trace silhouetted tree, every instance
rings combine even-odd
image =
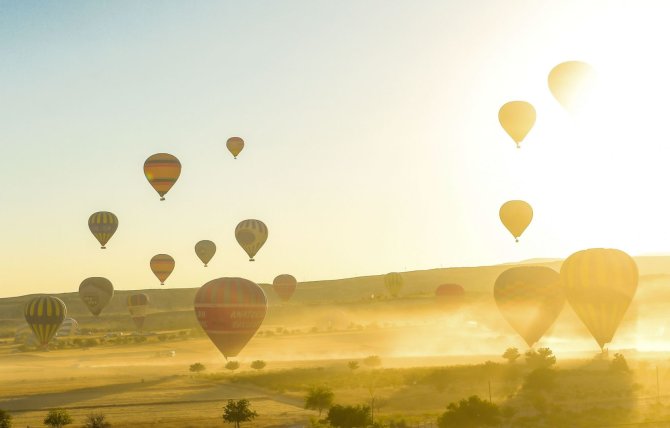
[[[467,399],[463,399],[456,403],[450,403],[447,407],[447,411],[438,418],[438,428],[477,428],[491,426],[497,426],[500,421],[500,411],[497,405],[483,400],[477,396],[472,396]]]
[[[61,428],[72,423],[73,421],[67,410],[63,409],[51,409],[43,421],[44,424],[53,428]]]
[[[0,409],[0,428],[11,428],[12,424],[12,416],[7,411]]]
[[[334,395],[333,391],[329,388],[324,386],[314,386],[309,389],[306,397],[305,398],[305,408],[312,410],[319,410],[319,418],[324,409],[330,408],[333,402]]]
[[[370,408],[367,406],[347,406],[335,405],[330,408],[326,419],[333,427],[340,428],[345,428],[366,427],[372,423],[370,412]]]
[[[240,366],[239,362],[235,361],[228,361],[225,366],[225,368],[231,371],[233,371],[237,370]]]
[[[363,363],[367,366],[372,368],[377,367],[381,365],[381,358],[376,355],[372,355],[367,357],[363,360]]]
[[[352,372],[359,368],[359,363],[356,361],[349,361],[347,364],[348,367]]]
[[[533,369],[542,368],[549,368],[556,363],[556,358],[550,348],[540,348],[536,351],[532,350],[527,351],[524,355],[528,366]]]
[[[191,365],[190,364],[189,370],[190,372],[197,373],[201,372],[206,370],[206,368],[203,364],[199,363],[195,363]]]
[[[256,360],[251,363],[251,368],[255,369],[256,370],[261,370],[266,367],[266,362],[262,360]]]
[[[610,364],[610,369],[615,372],[629,372],[630,370],[626,360],[624,356],[619,353],[615,353],[613,359]]]
[[[239,400],[229,400],[224,408],[224,412],[222,416],[224,422],[230,423],[234,423],[236,428],[240,428],[240,423],[250,421],[257,417],[257,413],[249,408],[250,404],[248,400],[244,399]]]
[[[517,359],[521,356],[517,348],[513,347],[510,347],[503,353],[502,357],[508,361],[508,363],[512,364],[516,362]]]
[[[91,414],[86,417],[86,421],[83,428],[111,428],[112,424],[106,420],[106,416],[101,413],[96,414]]]

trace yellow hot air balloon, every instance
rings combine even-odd
[[[102,211],[94,213],[89,217],[88,224],[91,232],[101,245],[101,249],[105,249],[106,244],[114,234],[118,227],[118,218],[113,213]]]
[[[204,267],[207,267],[207,263],[212,259],[216,251],[216,246],[213,241],[207,240],[202,240],[195,244],[195,251],[198,258],[204,263]]]
[[[559,103],[568,111],[578,111],[587,100],[595,83],[595,71],[589,64],[579,61],[568,61],[555,66],[550,72],[548,76],[548,83],[550,91]]]
[[[519,149],[521,143],[527,135],[534,125],[536,118],[536,113],[534,108],[530,103],[523,101],[512,101],[505,104],[500,108],[498,116],[501,126],[514,141]]]
[[[226,145],[228,149],[234,157],[236,159],[237,157],[244,147],[244,141],[242,138],[238,137],[232,137],[227,140]]]
[[[511,200],[502,205],[499,211],[500,218],[503,224],[518,242],[518,239],[529,225],[533,217],[533,211],[531,206],[527,202],[520,200]]]
[[[254,261],[254,257],[267,240],[268,234],[268,228],[261,220],[249,219],[243,221],[238,224],[235,230],[235,237],[238,243],[248,255],[250,261]]]
[[[64,302],[58,298],[51,296],[42,296],[34,298],[27,303],[24,309],[24,314],[26,321],[37,338],[41,346],[45,348],[56,333],[65,319],[67,312]]]
[[[629,255],[622,251],[615,249],[604,249],[598,248],[579,251],[571,255],[563,262],[560,273],[562,286],[568,302],[578,316],[589,330],[601,349],[611,341],[625,313],[635,294],[637,288],[639,275],[636,263]]]
[[[499,309],[503,316],[524,340],[530,348],[540,339],[556,320],[564,305],[565,301],[559,273],[547,267],[541,266],[521,266],[508,269],[501,273],[494,283],[494,298]]]
[[[178,159],[173,155],[165,153],[158,153],[148,157],[144,164],[144,171],[146,178],[159,195],[161,201],[165,200],[164,196],[172,187],[180,176],[181,170],[181,165]]]
[[[166,254],[159,254],[152,257],[150,261],[150,267],[155,276],[159,279],[162,286],[174,269],[175,265],[174,259],[170,256]]]
[[[403,286],[404,282],[403,278],[401,274],[396,272],[392,272],[384,275],[384,281],[385,285],[389,292],[393,297],[397,297],[400,290]]]

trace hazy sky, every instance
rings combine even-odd
[[[45,292],[75,291],[87,276],[106,276],[120,289],[160,287],[149,268],[149,258],[160,252],[174,256],[177,266],[166,287],[194,287],[218,276],[241,276],[268,283],[279,273],[291,273],[301,281],[439,267],[490,264],[536,257],[564,257],[577,250],[597,246],[616,247],[635,255],[670,251],[670,155],[668,129],[670,9],[665,2],[565,1],[314,1],[162,2],[112,1],[33,2],[0,1],[0,296]],[[580,116],[569,116],[551,96],[545,79],[553,66],[569,59],[591,63],[599,73],[598,108]],[[496,114],[502,103],[520,98],[536,105],[538,121],[519,151],[500,127]],[[142,175],[143,161],[154,152],[171,152],[183,162],[182,175],[163,203]],[[499,205],[510,199],[525,199],[535,208],[535,218],[517,245],[498,220]],[[233,237],[235,225],[245,218],[261,218],[270,229],[268,242],[251,264]],[[104,252],[87,229],[88,215],[104,209],[117,213],[121,225]],[[201,239],[213,239],[219,250],[207,269],[202,267],[192,248]],[[237,161],[225,149],[225,140],[237,134],[248,143]]]

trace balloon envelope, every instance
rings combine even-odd
[[[238,137],[232,137],[227,140],[226,145],[228,149],[234,157],[236,159],[237,157],[244,147],[244,141],[242,138]]]
[[[563,262],[560,273],[562,285],[567,299],[573,309],[588,329],[601,348],[611,341],[635,294],[638,283],[639,275],[636,263],[629,255],[622,251],[614,249],[589,249],[574,253]]]
[[[556,99],[566,110],[574,112],[579,110],[587,100],[595,83],[596,74],[594,69],[587,63],[579,61],[569,61],[556,65],[550,72],[548,76],[548,83],[550,91]]]
[[[297,280],[292,275],[286,274],[281,274],[276,277],[273,281],[273,288],[281,300],[285,302],[291,298],[294,293],[297,286]]]
[[[102,211],[94,213],[89,217],[88,224],[91,232],[101,245],[101,249],[105,249],[105,246],[114,234],[118,226],[118,219],[114,213]]]
[[[152,257],[150,261],[150,267],[155,276],[159,279],[162,286],[174,269],[175,265],[174,259],[170,256],[166,254],[159,254]]]
[[[97,317],[110,301],[113,295],[114,291],[112,283],[108,279],[101,277],[90,277],[81,282],[79,289],[79,296],[93,315]]]
[[[499,211],[499,215],[502,223],[517,241],[533,219],[533,211],[531,206],[527,202],[519,200],[513,200],[507,202],[502,205]]]
[[[67,311],[64,302],[58,298],[51,296],[40,296],[32,299],[27,303],[24,309],[24,314],[26,321],[38,340],[41,346],[46,347],[58,330],[66,317]]]
[[[206,240],[202,240],[195,244],[195,252],[197,256],[203,263],[206,268],[207,265],[212,259],[216,252],[216,246],[213,241]]]
[[[159,153],[151,156],[144,162],[144,172],[146,177],[150,184],[156,191],[159,195],[161,200],[165,200],[164,196],[172,187],[180,176],[181,170],[181,165],[178,159],[173,155],[165,153]]]
[[[249,219],[243,221],[238,224],[235,230],[235,237],[238,243],[248,255],[250,261],[254,261],[254,257],[267,240],[268,234],[268,228],[261,220]]]
[[[559,273],[547,267],[541,266],[521,266],[511,268],[501,273],[495,281],[494,290],[494,298],[499,309],[503,316],[512,327],[526,342],[530,348],[540,339],[554,322],[563,308],[565,301]]]
[[[397,296],[404,283],[403,278],[401,274],[396,272],[392,272],[384,275],[384,280],[385,286],[389,292],[393,297]]]
[[[127,302],[127,306],[130,313],[131,317],[135,324],[138,330],[142,330],[144,322],[146,317],[146,313],[149,302],[149,297],[143,293],[139,293],[128,296]]]
[[[500,108],[498,116],[501,126],[514,141],[518,147],[533,127],[536,119],[536,113],[534,108],[530,103],[523,101],[512,101],[505,104]]]
[[[202,327],[215,345],[226,358],[237,356],[257,331],[264,319],[267,309],[267,301],[263,290],[256,284],[244,278],[230,277],[225,277],[209,281],[197,291],[194,302],[194,308],[196,316]]]

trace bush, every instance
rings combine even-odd
[[[531,390],[546,390],[550,389],[555,385],[555,381],[556,375],[555,371],[549,368],[538,368],[529,373],[525,381],[524,387]]]
[[[365,427],[372,423],[370,407],[366,406],[347,406],[335,405],[330,408],[326,419],[333,427],[340,428],[344,428]]]
[[[232,371],[233,371],[237,370],[240,366],[239,362],[230,360],[232,361],[228,361],[224,367],[229,370]]]
[[[106,416],[101,413],[97,414],[91,414],[86,417],[86,421],[83,428],[109,428],[113,425],[106,420]]]
[[[626,360],[624,356],[619,353],[615,353],[613,359],[610,364],[610,369],[615,372],[629,372],[630,370]]]
[[[359,368],[359,363],[356,361],[349,361],[347,364],[348,368],[352,371],[354,371]]]
[[[549,368],[556,363],[556,358],[550,348],[540,348],[536,351],[534,350],[530,350],[525,353],[525,357],[527,365],[532,369],[545,368]]]
[[[11,428],[12,424],[12,416],[7,411],[0,409],[0,428]]]
[[[72,423],[73,421],[67,410],[63,409],[51,409],[43,421],[44,424],[53,428],[61,428]]]
[[[477,428],[487,426],[498,426],[500,417],[500,411],[497,405],[483,400],[477,396],[472,396],[467,399],[463,399],[456,403],[450,403],[447,408],[447,411],[438,418],[438,428]]]
[[[329,388],[321,386],[317,386],[309,389],[306,397],[305,398],[305,409],[318,410],[319,412],[319,418],[323,410],[328,408],[332,405],[333,401],[334,395],[333,391]]]
[[[197,373],[201,372],[206,370],[206,368],[203,364],[199,363],[195,363],[191,365],[190,364],[189,370],[190,372]]]
[[[251,368],[255,369],[256,370],[261,370],[266,367],[266,362],[262,360],[256,360],[251,363]]]
[[[372,368],[381,366],[381,358],[376,355],[372,355],[367,357],[363,360],[363,363],[367,366]]]

